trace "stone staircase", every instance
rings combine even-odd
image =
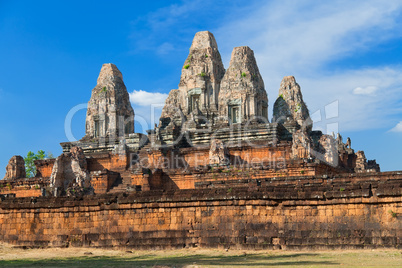
[[[110,190],[109,189],[109,193],[116,193],[136,190],[135,186],[133,184],[132,186],[132,181],[131,174],[134,173],[139,172],[143,173],[143,168],[148,168],[148,151],[152,148],[152,144],[149,142],[137,152],[139,161],[138,163],[133,165],[127,170],[120,172],[120,176],[113,184]]]
[[[119,178],[116,179],[111,188],[109,191],[109,193],[113,193],[124,192],[128,191],[131,187],[131,174],[130,170],[126,170],[126,171],[121,172]]]

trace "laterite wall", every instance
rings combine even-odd
[[[262,181],[259,186],[231,188],[166,191],[153,191],[114,195],[89,196],[82,199],[60,198],[5,198],[0,204],[0,241],[22,246],[58,246],[130,247],[141,248],[200,247],[243,248],[255,249],[266,248],[298,249],[307,248],[350,248],[401,247],[402,239],[402,199],[400,175],[389,174],[381,180],[369,176],[363,177],[366,182],[358,181],[354,178],[338,178],[336,183],[329,179],[316,185],[311,181],[301,185],[292,185],[270,186],[268,181]]]

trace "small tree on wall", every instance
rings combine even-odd
[[[26,173],[27,178],[30,178],[35,176],[36,174],[36,167],[34,163],[35,160],[38,160],[48,158],[53,158],[53,155],[49,152],[47,155],[44,150],[40,150],[35,154],[34,152],[30,151],[28,152],[26,157],[24,157]]]

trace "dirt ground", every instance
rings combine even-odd
[[[98,267],[152,267],[156,268],[179,267],[185,268],[208,267],[322,267],[332,267],[336,266],[351,267],[402,267],[402,250],[385,249],[369,250],[346,250],[324,251],[283,251],[277,250],[273,251],[263,250],[255,251],[233,250],[193,249],[169,250],[154,250],[150,251],[140,250],[121,250],[86,248],[68,248],[26,249],[15,248],[4,244],[0,244],[0,267]]]

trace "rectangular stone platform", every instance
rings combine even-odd
[[[272,187],[264,183],[250,187],[165,191],[153,191],[90,196],[82,198],[4,198],[0,203],[0,240],[14,245],[33,247],[65,247],[69,246],[114,247],[152,249],[194,247],[258,249],[327,249],[340,248],[344,249],[363,248],[402,248],[402,172],[375,174],[371,176],[339,177],[332,181],[319,178],[324,183],[318,183],[310,178],[311,184],[305,179],[305,184],[297,185],[293,182],[286,185]]]

